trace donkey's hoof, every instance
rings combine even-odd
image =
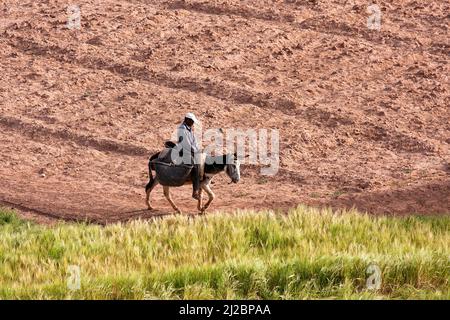
[[[181,216],[182,212],[183,211],[179,210],[174,211],[177,213],[175,214],[180,214]]]
[[[148,210],[151,211],[154,209],[152,206],[148,205]]]
[[[210,207],[208,206],[203,206],[200,211],[205,212],[206,212],[206,210]]]

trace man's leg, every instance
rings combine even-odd
[[[192,157],[194,167],[192,169],[192,198],[196,199],[197,201],[200,197],[200,165],[199,158],[198,154],[193,154]]]
[[[193,193],[192,197],[197,200],[199,200],[200,194],[199,196],[200,186],[200,171],[199,164],[194,164],[194,166],[192,170],[193,191]]]

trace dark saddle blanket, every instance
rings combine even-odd
[[[164,186],[182,186],[188,181],[192,179],[191,174],[192,170],[192,166],[180,165],[174,165],[171,163],[170,152],[168,152],[169,156],[164,156],[160,159],[159,157],[154,164],[157,178],[160,184]],[[173,149],[165,149],[160,153],[164,153],[166,150],[173,151]]]
[[[176,150],[171,148],[165,148],[160,152],[153,155],[150,159],[150,164],[151,170],[155,170],[159,183],[164,186],[181,186],[187,182],[190,178],[192,166],[182,165],[175,165],[173,161],[171,156],[172,152],[176,152]]]

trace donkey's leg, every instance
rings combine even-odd
[[[158,181],[157,179],[153,179],[147,184],[146,189],[146,203],[148,207],[149,210],[151,210],[153,209],[150,202],[150,194],[156,185],[158,185]]]
[[[198,203],[197,207],[199,211],[201,211],[202,205],[202,186],[199,191],[199,196]]]
[[[214,200],[215,196],[210,187],[209,180],[208,183],[207,183],[202,186],[203,187],[203,191],[204,189],[208,195],[209,198],[206,204],[202,207],[201,211],[202,215],[208,208],[213,200]]]
[[[168,186],[163,186],[164,194],[166,198],[169,202],[175,211],[180,214],[182,213],[180,209],[176,206],[171,197],[170,193],[169,189],[170,190]]]

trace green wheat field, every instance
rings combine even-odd
[[[0,209],[0,299],[450,299],[450,216],[430,217],[374,217],[353,211],[335,212],[300,206],[286,214],[270,212],[251,212],[217,213],[202,217],[173,216],[160,219],[113,224],[105,226],[84,224],[64,223],[49,226],[36,224],[19,219],[14,212]],[[381,271],[378,289],[366,285],[373,272],[371,266],[375,265]],[[73,286],[72,266],[79,268],[79,288]]]

